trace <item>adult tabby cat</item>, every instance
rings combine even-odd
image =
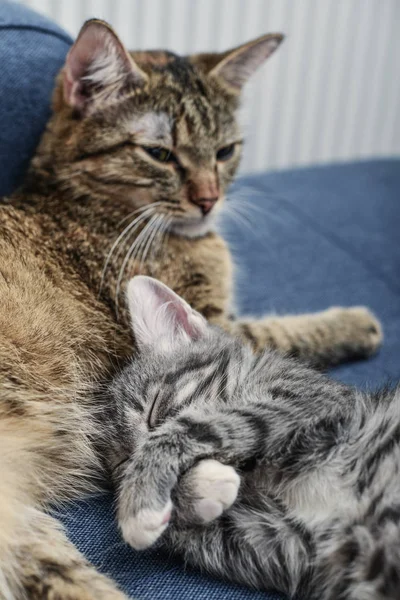
[[[169,549],[174,548],[192,563],[220,576],[263,589],[274,589],[309,600],[396,600],[400,599],[400,389],[374,394],[363,393],[334,381],[291,358],[286,358],[269,349],[256,357],[247,346],[209,323],[162,283],[142,276],[131,281],[128,293],[135,336],[140,352],[109,387],[102,414],[104,450],[117,487],[118,516],[124,539],[137,548],[148,547],[161,535]]]
[[[104,475],[93,442],[94,431],[90,394],[93,382],[114,372],[115,365],[133,352],[125,310],[119,301],[126,277],[138,271],[158,277],[182,295],[209,320],[248,340],[257,350],[268,345],[325,363],[370,355],[382,340],[378,323],[366,309],[332,309],[316,315],[241,321],[228,319],[232,283],[230,255],[224,243],[212,230],[212,222],[239,162],[241,137],[235,117],[241,89],[250,74],[278,47],[281,35],[267,35],[224,54],[204,54],[183,59],[167,52],[137,52],[130,55],[107,24],[96,20],[86,23],[70,51],[56,87],[51,118],[22,188],[0,205],[0,469],[2,480],[0,492],[0,591],[4,598],[118,598],[114,585],[96,573],[71,546],[55,521],[40,511],[47,503],[81,494]],[[170,234],[157,255],[156,249],[166,229]]]

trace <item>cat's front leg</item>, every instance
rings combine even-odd
[[[193,468],[197,482],[191,481],[197,485],[198,502],[194,504],[195,520],[204,523],[213,519],[234,502],[239,486],[239,478],[229,464],[239,464],[253,456],[258,442],[250,422],[246,423],[239,415],[216,414],[211,424],[208,418],[199,416],[182,416],[174,421],[166,423],[150,434],[135,451],[132,457],[126,464],[117,486],[118,520],[124,539],[136,549],[143,549],[153,544],[162,534],[168,526],[173,510],[172,495],[180,477]],[[226,464],[222,465],[215,460],[199,461],[215,458]]]
[[[240,476],[234,468],[213,459],[203,459],[186,473],[181,478],[173,496],[174,514],[178,512],[180,522],[184,521],[191,525],[197,524],[201,525],[209,523],[216,519],[232,506],[237,497],[240,485]]]
[[[151,437],[137,449],[131,459],[125,463],[123,471],[119,473],[116,489],[117,499],[117,513],[118,523],[124,540],[135,549],[140,550],[151,546],[162,534],[168,526],[171,516],[173,506],[171,496],[172,491],[178,480],[179,466],[178,458],[174,453],[174,443],[171,449],[167,446],[162,447],[158,440],[153,442]]]
[[[235,469],[212,459],[203,459],[186,473],[177,487],[177,493],[170,492],[173,496],[173,501],[167,493],[154,502],[146,502],[144,508],[132,515],[132,505],[129,503],[122,506],[122,499],[119,503],[119,516],[120,524],[124,537],[128,543],[137,549],[146,548],[155,542],[163,533],[168,526],[173,513],[179,511],[179,522],[184,521],[191,525],[204,525],[218,518],[225,511],[230,508],[236,500],[240,484],[240,478]]]
[[[273,348],[286,354],[306,360],[319,367],[327,367],[351,360],[366,358],[374,354],[380,346],[383,338],[381,326],[378,321],[370,311],[364,307],[343,308],[339,307],[334,307],[322,312],[289,316],[273,316],[258,320],[250,319],[229,320],[219,315],[209,320],[251,344],[256,351],[260,351],[266,348]]]

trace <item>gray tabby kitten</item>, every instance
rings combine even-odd
[[[369,395],[336,382],[302,364],[268,350],[259,356],[220,329],[208,325],[204,318],[166,286],[148,277],[135,277],[128,286],[128,298],[139,355],[109,386],[106,421],[109,426],[102,450],[115,480],[119,523],[124,539],[136,549],[145,548],[159,539],[191,563],[219,576],[262,589],[273,589],[314,600],[392,600],[400,598],[400,389]]]

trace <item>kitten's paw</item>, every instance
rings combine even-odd
[[[381,325],[372,312],[365,307],[361,306],[360,307],[342,308],[333,308],[328,311],[337,323],[337,334],[343,338],[343,345],[347,344],[349,354],[349,358],[364,358],[375,354],[381,345],[383,340],[383,335]]]
[[[193,496],[193,510],[197,518],[203,523],[207,523],[217,518],[227,509],[233,504],[237,496],[240,484],[240,477],[232,467],[223,464],[215,460],[208,459],[200,461],[190,472],[190,485]]]
[[[167,527],[171,518],[172,508],[172,502],[169,500],[165,506],[159,511],[152,509],[143,509],[133,516],[129,516],[125,519],[120,519],[120,526],[124,540],[136,550],[140,550],[145,549],[152,545],[160,537]]]

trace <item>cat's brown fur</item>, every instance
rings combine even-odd
[[[235,118],[240,88],[249,75],[277,46],[282,36],[266,36],[228,54],[196,56],[186,61],[166,52],[134,53],[132,61],[108,26],[97,21],[85,26],[68,59],[54,95],[54,111],[23,187],[11,197],[3,200],[0,213],[0,469],[2,480],[0,495],[0,597],[97,600],[123,597],[113,584],[92,569],[66,539],[54,520],[40,512],[48,503],[77,496],[95,486],[102,473],[92,442],[100,433],[92,428],[90,392],[93,382],[110,374],[130,353],[132,346],[123,299],[124,282],[138,270],[163,280],[212,321],[243,336],[258,349],[267,344],[325,363],[371,354],[382,340],[378,323],[365,309],[336,309],[319,314],[241,322],[228,319],[232,288],[232,263],[224,241],[211,231],[210,215],[201,215],[205,205],[214,213],[239,163],[240,135]],[[160,223],[172,230],[159,250],[142,263],[144,248],[122,269],[128,245],[120,255],[114,251],[103,272],[105,257],[117,234],[135,209],[157,202]],[[158,134],[169,137],[179,161],[160,165],[139,146],[156,144]],[[215,152],[233,142],[237,142],[230,160],[215,161]],[[161,132],[166,122],[153,116],[166,113],[171,132]],[[135,238],[146,227],[145,220],[139,224]],[[138,116],[151,113],[137,126]]]

